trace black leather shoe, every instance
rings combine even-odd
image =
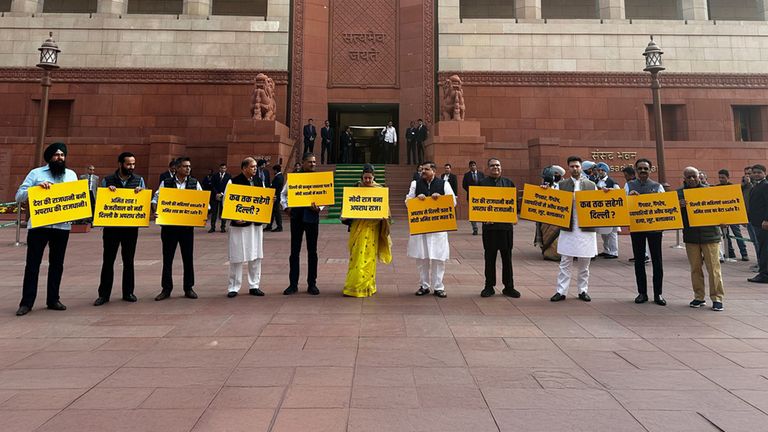
[[[747,280],[748,282],[759,283],[768,283],[768,277],[762,276],[763,275],[758,275],[750,279],[749,277]]]
[[[648,296],[644,294],[638,294],[638,295],[634,300],[634,301],[636,304],[640,304],[644,303],[648,301]]]
[[[99,297],[94,301],[93,305],[96,306],[100,306],[105,304],[109,302],[109,299],[104,297]]]
[[[47,305],[47,309],[61,311],[63,311],[67,309],[65,305],[64,305],[59,301],[58,301],[55,303]]]
[[[290,286],[283,291],[283,295],[290,295],[294,294],[298,292],[298,288],[294,286]]]
[[[21,316],[25,315],[31,311],[31,308],[27,306],[20,306],[17,310],[16,312],[16,316]]]
[[[415,293],[416,296],[422,296],[430,293],[430,291],[428,288],[426,289],[422,287],[420,287]]]
[[[562,294],[558,293],[555,293],[550,299],[550,301],[554,302],[563,301],[566,299],[566,296]]]
[[[212,228],[208,230],[208,233],[211,233],[215,232],[215,228]]]
[[[226,228],[222,227],[220,230],[221,233],[226,233]]]
[[[666,306],[667,304],[666,300],[661,296],[659,296],[654,298],[654,303],[661,306]]]
[[[257,288],[255,289],[249,289],[249,294],[253,296],[263,296],[265,295],[263,291]]]
[[[232,291],[227,293],[227,297],[230,298],[236,297],[239,294],[235,291]]]
[[[446,298],[447,296],[447,292],[446,294],[445,290],[435,290],[434,293],[435,296],[441,298]]]
[[[277,228],[271,231],[274,232],[281,232],[284,230],[280,227],[278,228]]]
[[[273,230],[271,226],[266,226],[264,229],[264,231],[271,232]]]
[[[319,295],[320,293],[320,292],[317,286],[310,286],[309,288],[308,286],[307,292],[311,295]]]
[[[154,300],[157,301],[161,301],[169,298],[170,296],[170,291],[161,291],[155,298]]]
[[[198,296],[194,290],[190,288],[189,290],[186,290],[184,295],[186,298],[193,299],[197,299],[198,297]]]
[[[123,300],[127,302],[137,302],[137,297],[133,294],[127,294],[122,297]]]
[[[509,287],[502,290],[502,293],[506,296],[514,298],[519,298],[521,297],[521,293],[514,288],[513,287]]]
[[[591,297],[589,296],[587,292],[583,292],[578,295],[578,297],[579,299],[586,302],[590,302],[591,301]]]
[[[495,289],[492,287],[486,287],[480,292],[481,297],[490,297],[495,295]]]

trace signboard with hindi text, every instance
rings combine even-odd
[[[118,188],[112,191],[108,188],[99,188],[96,197],[93,224],[95,226],[114,227],[149,227],[151,207],[151,199],[152,191],[148,189],[142,190],[136,194],[135,189],[122,188]]]
[[[311,207],[313,201],[317,206],[326,205],[333,205],[335,201],[334,198],[334,173],[330,171],[326,172],[294,173],[287,173],[287,199],[289,208],[298,207]]]
[[[48,190],[38,186],[32,187],[28,189],[30,220],[33,227],[41,227],[66,222],[89,218],[92,216],[92,212],[87,180],[80,180],[76,181],[52,184]]]
[[[575,207],[577,212],[578,224],[581,227],[608,227],[625,226],[629,225],[629,216],[627,204],[627,196],[624,189],[611,189],[606,192],[602,190],[588,191],[580,191],[575,193],[576,197]]]
[[[208,211],[208,206],[211,194],[210,191],[200,191],[192,189],[160,188],[157,203],[157,214],[156,225],[163,225],[186,226],[206,226]]]
[[[517,206],[516,201],[517,189],[512,187],[469,186],[469,220],[475,222],[517,223],[518,219],[517,214]]]
[[[343,199],[341,217],[352,219],[383,219],[389,217],[389,189],[385,187],[345,187],[343,191]]]
[[[524,219],[567,228],[570,226],[573,200],[573,193],[550,188],[543,188],[540,186],[529,184],[525,184],[523,194],[520,218]]]
[[[653,193],[628,196],[630,225],[630,232],[656,231],[681,229],[683,225],[677,193],[676,191],[661,193]]]
[[[235,184],[228,184],[223,197],[223,202],[222,219],[270,224],[272,213],[275,197],[275,190],[271,188],[258,187]]]
[[[442,195],[435,199],[428,197],[423,200],[416,198],[411,199],[406,202],[408,212],[409,228],[410,234],[413,235],[457,230],[457,225],[455,212],[454,199],[453,195]]]
[[[704,226],[747,224],[746,208],[740,185],[725,185],[720,186],[684,189],[684,193],[686,204],[685,208],[688,216],[689,225],[693,227]]]

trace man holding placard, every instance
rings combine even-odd
[[[421,296],[430,293],[430,288],[434,290],[434,295],[441,298],[447,297],[443,281],[445,269],[445,263],[449,258],[449,247],[447,231],[414,235],[409,236],[407,255],[419,261],[420,286],[414,295]],[[406,202],[411,199],[425,200],[429,197],[436,200],[442,195],[452,195],[454,208],[456,204],[455,194],[448,182],[436,177],[435,173],[436,165],[432,162],[423,162],[421,179],[412,181],[406,198]]]
[[[607,259],[617,259],[619,254],[618,243],[618,237],[619,227],[600,227],[595,230],[601,237],[603,241],[603,252],[599,253],[598,256]],[[610,189],[620,189],[619,184],[607,174],[611,168],[604,162],[598,162],[595,167],[596,172],[595,181],[597,187],[601,189],[605,188]]]
[[[514,225],[510,223],[490,222],[483,222],[482,236],[484,252],[485,270],[485,286],[481,293],[481,297],[489,297],[495,295],[496,275],[496,259],[497,253],[501,255],[503,294],[510,297],[518,298],[522,295],[514,287],[512,260],[513,236]],[[492,158],[488,160],[488,175],[479,181],[479,186],[490,187],[509,188],[514,190],[515,184],[509,179],[501,176],[502,170],[500,159]]]
[[[137,299],[134,293],[134,259],[138,235],[138,226],[113,227],[109,226],[103,228],[103,259],[98,296],[93,306],[99,306],[109,302],[113,285],[114,273],[114,263],[116,259],[118,249],[121,249],[123,267],[122,280],[122,300],[135,303]],[[118,156],[118,169],[115,173],[104,178],[102,186],[114,193],[118,188],[133,189],[136,195],[145,188],[144,179],[140,176],[134,175],[135,163],[136,163],[134,153],[124,152]]]
[[[17,316],[25,315],[31,311],[37,295],[37,289],[40,265],[47,245],[49,249],[49,261],[47,283],[47,296],[46,303],[48,309],[64,311],[66,307],[60,302],[59,293],[65,255],[71,226],[70,221],[47,226],[34,227],[30,219],[27,228],[27,248],[22,297],[19,307],[16,312]],[[78,181],[76,172],[66,168],[67,147],[64,143],[56,142],[47,147],[44,153],[44,159],[47,165],[31,170],[17,191],[15,198],[17,203],[22,203],[28,200],[28,189],[37,186],[47,190],[52,184]]]

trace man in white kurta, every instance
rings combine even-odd
[[[229,279],[227,296],[231,298],[237,296],[242,284],[243,265],[247,263],[247,276],[250,295],[259,296],[265,296],[259,288],[263,255],[263,224],[242,221],[231,221],[230,225],[228,246],[229,252]],[[262,179],[256,176],[257,164],[255,159],[248,157],[241,164],[242,173],[229,181],[227,185],[234,184],[263,187]]]
[[[572,213],[572,219],[570,229],[561,229],[559,238],[557,251],[561,258],[557,280],[557,290],[550,300],[554,302],[565,300],[573,272],[577,272],[577,286],[579,293],[578,298],[584,301],[591,301],[588,291],[589,265],[592,257],[597,256],[596,232],[592,229],[579,227],[577,215],[575,209]],[[564,191],[573,192],[575,201],[575,192],[583,190],[596,190],[596,185],[585,177],[581,169],[581,159],[573,156],[568,158],[568,164],[571,178],[562,180],[559,184],[559,189]]]
[[[603,251],[597,256],[607,259],[614,259],[618,258],[619,250],[618,239],[619,227],[602,227],[595,230],[602,237],[603,245]],[[598,188],[617,189],[622,188],[615,180],[608,176],[609,166],[604,162],[599,162],[596,166],[597,175],[595,184]]]
[[[447,232],[413,235],[409,237],[407,252],[408,256],[417,259],[420,278],[420,286],[415,295],[420,296],[430,293],[430,289],[434,290],[434,295],[443,298],[447,296],[443,282],[443,278],[445,270],[445,263],[449,258],[449,245]],[[453,195],[453,204],[456,205],[456,196],[449,183],[435,176],[435,164],[431,162],[425,162],[422,166],[421,179],[412,181],[406,199],[436,199],[441,195]]]

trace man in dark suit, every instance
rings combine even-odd
[[[348,125],[345,132],[341,134],[340,143],[342,151],[342,162],[348,164],[353,162],[354,148],[355,141],[350,127]]]
[[[176,172],[176,167],[178,163],[177,159],[175,158],[170,161],[168,166],[168,170],[162,173],[159,177],[159,184],[162,184],[165,180],[169,178],[173,178]]]
[[[313,124],[313,120],[311,117],[303,128],[304,149],[304,153],[313,152],[315,140],[317,135],[315,126]]]
[[[231,177],[227,172],[227,167],[226,163],[221,163],[219,166],[219,172],[213,175],[211,182],[212,190],[214,197],[211,203],[211,227],[208,232],[210,233],[214,232],[217,218],[220,218],[223,207],[223,198],[226,187]],[[226,232],[226,221],[221,218],[220,226],[220,230],[222,233]]]
[[[325,120],[323,129],[321,127],[321,163],[325,164],[326,160],[330,163],[331,156],[331,152],[333,140],[333,129],[331,128],[328,120]]]
[[[428,130],[422,119],[418,119],[418,123],[416,127],[415,138],[416,148],[418,155],[418,160],[415,162],[421,163],[424,159],[424,143],[427,139],[428,135]]]
[[[416,142],[416,129],[415,124],[412,120],[407,128],[405,134],[407,145],[407,163],[410,165],[421,161],[417,159]]]
[[[747,279],[749,282],[760,283],[768,283],[768,181],[766,181],[766,166],[759,164],[755,164],[751,170],[751,175],[754,185],[750,191],[748,208],[748,220],[754,232],[756,233],[758,249],[758,266],[759,272],[755,277]]]
[[[270,179],[269,171],[267,166],[267,162],[264,158],[257,161],[257,171],[256,176],[261,180],[263,187],[270,187],[271,184]]]
[[[457,176],[451,172],[452,168],[451,163],[446,163],[444,166],[444,173],[441,178],[449,183],[455,194],[458,188],[457,181]]]
[[[278,164],[273,166],[274,176],[269,187],[275,188],[275,197],[272,215],[272,218],[269,225],[264,229],[267,231],[279,232],[283,231],[282,224],[282,216],[279,201],[280,203],[280,194],[284,185],[284,178],[281,170],[281,166]],[[272,226],[273,222],[276,226],[274,229]]]
[[[469,198],[469,186],[477,186],[481,180],[485,177],[483,173],[477,170],[477,165],[475,161],[469,161],[469,171],[464,174],[462,182],[462,187],[465,191],[467,201]],[[473,235],[478,235],[478,228],[476,222],[470,222],[472,227]]]

